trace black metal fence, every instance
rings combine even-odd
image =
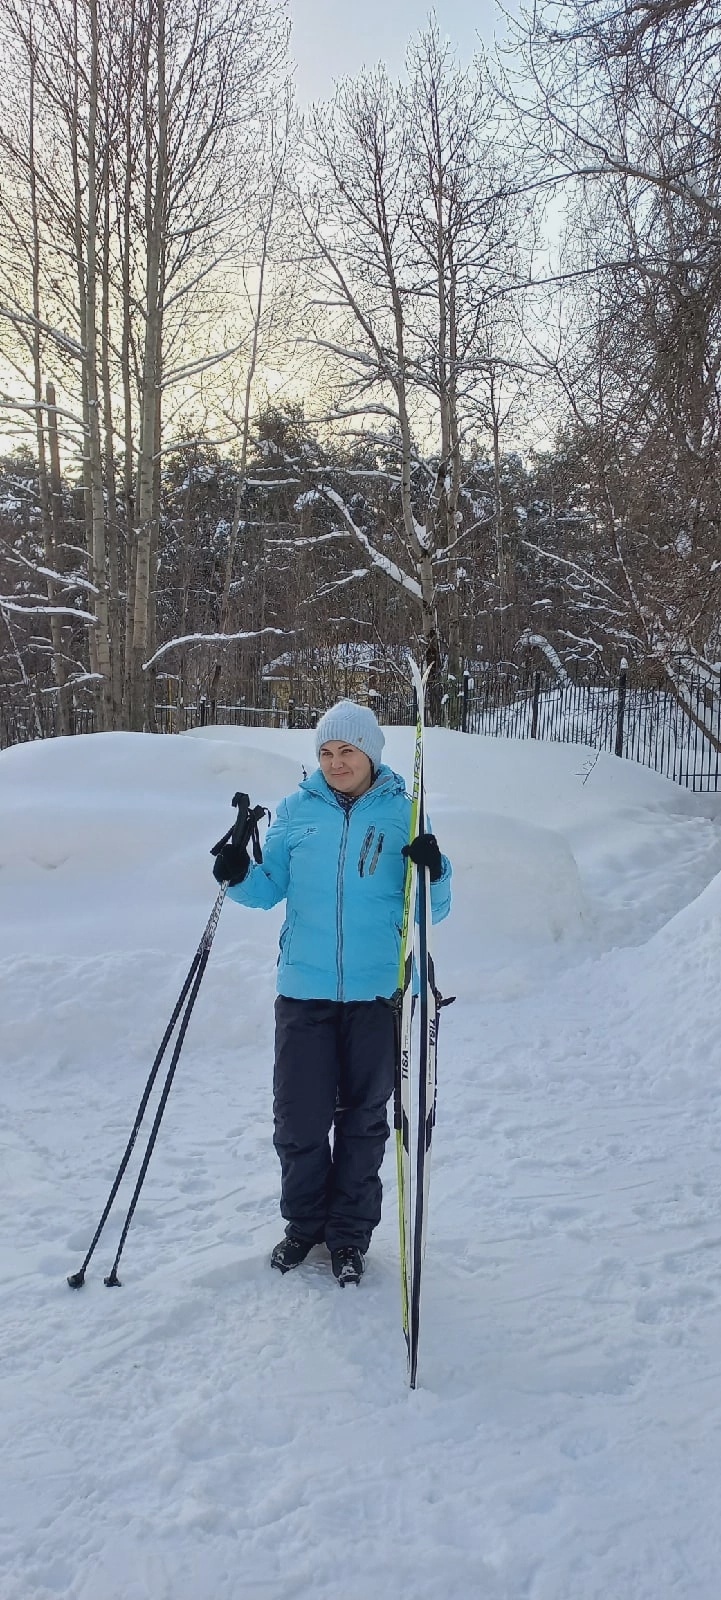
[[[445,685],[435,720],[468,734],[580,743],[643,763],[676,782],[697,791],[715,791],[721,786],[721,696],[701,677],[686,678],[677,693],[638,680],[623,666],[616,678],[576,679],[520,669],[510,663],[477,670]],[[217,703],[201,697],[193,704],[156,704],[156,729],[163,733],[181,733],[208,725],[313,728],[324,708],[291,700],[284,706]],[[0,712],[0,748],[23,741],[52,736],[57,732],[51,700],[30,714]],[[399,689],[369,695],[369,700],[383,725],[410,724],[415,714],[412,693]],[[74,733],[93,732],[93,711],[82,708],[74,711]]]
[[[155,707],[157,727],[159,732],[186,732],[198,727],[217,725],[234,726],[260,726],[282,728],[314,728],[326,706],[290,699],[285,706],[271,705],[260,706],[243,703],[233,704],[212,701],[201,697],[195,705],[159,704]],[[414,698],[412,692],[399,690],[381,693],[369,693],[368,703],[372,705],[380,722],[385,726],[408,724],[415,719]]]
[[[285,708],[270,704],[258,706],[244,703],[228,704],[200,697],[197,703],[183,704],[157,703],[155,709],[157,731],[164,733],[188,732],[196,728],[214,725],[289,728],[314,726],[320,712],[307,705],[290,700]]]
[[[583,744],[634,760],[695,791],[718,790],[721,776],[721,696],[701,677],[687,677],[677,691],[633,680],[627,668],[622,667],[616,680],[581,681],[546,677],[539,671],[525,674],[480,673],[475,680],[464,673],[459,724],[464,732],[511,738],[531,738]]]

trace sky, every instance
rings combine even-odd
[[[383,60],[392,76],[401,71],[408,41],[425,27],[431,8],[427,0],[350,0],[290,0],[289,8],[293,26],[292,51],[296,64],[296,84],[301,105],[331,96],[335,80]],[[461,60],[469,60],[480,41],[489,46],[496,30],[504,31],[503,20],[492,0],[443,0],[435,9],[441,31],[457,48]]]

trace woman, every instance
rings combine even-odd
[[[411,803],[403,779],[380,761],[385,737],[372,710],[344,699],[324,714],[314,732],[319,768],[282,802],[265,839],[263,864],[251,863],[246,849],[227,844],[216,859],[215,877],[230,884],[229,896],[245,906],[266,909],[286,899],[278,963],[274,1083],[274,1143],[281,1162],[281,1213],[287,1223],[285,1237],[272,1249],[271,1265],[284,1273],[300,1265],[316,1244],[324,1240],[330,1251],[333,1272],[340,1285],[360,1282],[372,1231],[380,1220],[382,1188],[379,1174],[389,1130],[385,1108],[394,1088],[396,1049],[394,994],[398,981],[406,854],[430,871],[433,921],[444,919],[450,908],[451,868],[431,833],[408,842]]]

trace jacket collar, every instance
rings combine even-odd
[[[360,796],[356,804],[360,804],[381,792],[388,794],[405,793],[406,787],[405,780],[386,765],[381,765],[373,783],[364,795]],[[314,794],[334,805],[337,803],[335,796],[319,767],[298,785],[302,791]]]

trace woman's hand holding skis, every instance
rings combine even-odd
[[[431,882],[436,882],[442,877],[443,869],[443,863],[441,853],[436,838],[434,834],[420,834],[408,844],[404,846],[402,852],[403,856],[409,858],[421,869],[428,869]]]

